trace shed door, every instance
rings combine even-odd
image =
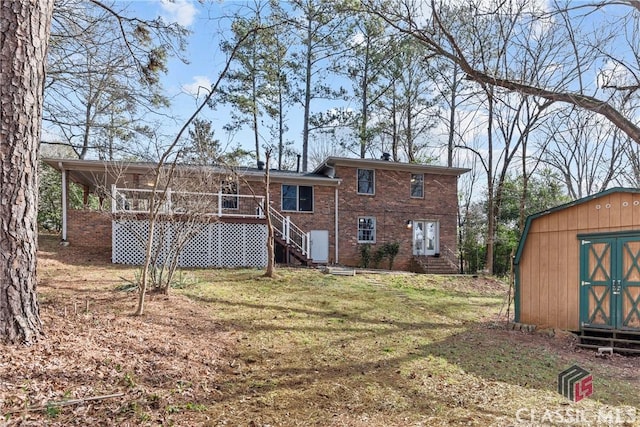
[[[631,328],[636,329],[640,329],[640,237],[624,238],[619,239],[619,247],[621,262],[621,269],[616,291],[619,295],[619,317],[619,328],[626,329]]]
[[[581,252],[581,325],[588,327],[597,327],[621,329],[640,329],[640,237],[620,237],[614,238],[582,240]]]

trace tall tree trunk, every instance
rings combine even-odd
[[[488,153],[487,168],[487,190],[488,194],[487,219],[487,233],[485,269],[492,275],[494,271],[494,249],[496,229],[495,202],[493,170],[493,108],[494,104],[493,91],[493,87],[486,87],[488,104],[488,126],[487,139],[488,145],[487,149]]]
[[[36,266],[37,248],[37,158],[40,138],[46,55],[54,0],[32,0],[28,1],[0,1],[0,86],[2,90],[0,97],[0,278],[0,338],[5,342],[30,344],[43,335],[36,292],[37,282]]]
[[[309,123],[310,117],[311,92],[312,66],[312,35],[311,20],[308,20],[307,31],[306,49],[305,80],[304,108],[303,129],[303,133],[302,137],[303,141],[302,166],[302,171],[306,172],[308,168]]]
[[[452,168],[453,164],[454,141],[455,135],[455,128],[454,130],[456,115],[456,102],[458,82],[458,73],[459,67],[455,62],[453,65],[453,72],[451,89],[449,109],[449,123],[447,151],[447,166]]]
[[[266,217],[267,225],[267,242],[266,246],[267,250],[267,265],[264,277],[274,278],[276,274],[275,271],[275,235],[270,212],[270,166],[271,150],[267,150],[265,154],[265,186],[264,213]]]

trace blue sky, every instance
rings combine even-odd
[[[227,58],[220,50],[219,46],[222,38],[229,35],[230,15],[242,4],[237,1],[200,2],[185,0],[166,1],[158,0],[147,0],[133,2],[129,11],[139,16],[150,17],[160,16],[166,21],[179,23],[189,29],[192,33],[188,41],[187,49],[183,54],[189,63],[185,63],[174,57],[168,62],[168,72],[162,80],[165,93],[172,101],[170,114],[178,118],[178,123],[166,127],[169,131],[173,129],[177,130],[194,111],[202,100],[203,88],[209,88],[217,78]],[[199,117],[212,121],[216,130],[216,137],[224,144],[234,146],[238,144],[249,150],[255,149],[252,134],[246,130],[230,136],[222,127],[229,122],[229,110],[223,107],[215,110],[205,106]],[[294,148],[301,152],[301,121],[290,118],[288,124],[290,129],[287,138],[295,141]]]

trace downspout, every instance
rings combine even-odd
[[[62,235],[61,239],[63,243],[67,241],[67,176],[66,171],[63,167],[62,163],[60,161],[58,164],[61,170],[62,188]]]
[[[334,232],[335,260],[335,264],[339,263],[339,242],[338,235],[339,237],[338,223],[339,225],[338,218],[338,212],[339,214],[338,203],[339,198],[338,195],[338,188],[336,185],[335,190],[335,202],[334,200],[335,212],[334,217],[335,221],[334,226]]]

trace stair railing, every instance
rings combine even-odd
[[[292,222],[289,216],[285,216],[271,206],[270,206],[269,210],[271,217],[272,224],[275,230],[285,242],[288,246],[289,244],[301,252],[304,256],[309,257],[310,249],[310,240],[309,233],[307,233],[302,230]]]
[[[441,255],[443,255],[443,258],[447,260],[450,265],[455,268],[458,269],[460,268],[458,262],[459,262],[458,257],[450,248],[445,245],[441,244],[440,248],[441,250]]]

